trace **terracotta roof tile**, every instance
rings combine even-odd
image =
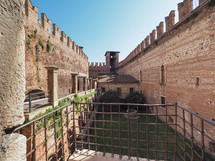
[[[139,81],[133,77],[129,75],[107,75],[99,77],[102,78],[98,80],[98,82],[102,82],[106,83],[104,82],[109,83],[107,82],[112,83],[138,83]]]

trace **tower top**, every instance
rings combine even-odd
[[[105,53],[105,57],[108,53],[112,54],[116,54],[121,52],[117,51],[108,51]]]

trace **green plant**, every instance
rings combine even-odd
[[[61,116],[61,110],[59,110],[55,112],[46,116],[46,124],[48,125],[52,124],[52,125],[48,127],[48,131],[49,130],[53,129],[54,125],[53,123],[54,121],[54,115],[55,117],[57,133],[57,138],[61,136],[62,132],[61,127],[62,122],[64,122],[64,119],[61,120],[60,118]],[[30,120],[26,119],[25,122],[26,123],[27,123],[38,118],[43,116],[54,111],[55,110],[68,104],[72,102],[74,100],[69,97],[64,99],[60,101],[59,100],[58,106],[53,107],[48,109],[43,113],[41,113],[37,115],[32,119]],[[43,128],[45,123],[44,120],[41,120],[36,122],[36,132],[37,132]],[[76,94],[75,96],[76,100],[83,101],[83,98],[87,96],[87,97],[92,96],[96,93],[94,92],[92,92],[90,93],[80,97]],[[76,109],[80,110],[80,105],[75,107],[78,108]],[[66,114],[66,111],[63,113]],[[68,125],[68,122],[67,123]]]
[[[36,62],[39,62],[40,61],[39,52],[39,45],[37,43],[36,48]]]
[[[37,28],[36,30],[35,28],[33,37],[36,38],[37,36]]]
[[[28,36],[30,39],[34,37],[34,35],[28,35]]]
[[[48,53],[49,52],[51,51],[51,45],[49,39],[47,42],[47,49],[46,47]]]
[[[41,40],[40,38],[38,42],[42,49],[42,51],[45,47],[42,41]]]
[[[108,91],[104,93],[103,93],[100,98],[100,102],[111,103],[120,103],[121,101],[120,93],[116,91]]]
[[[26,43],[26,45],[31,45],[29,44],[31,43],[29,39]]]
[[[36,60],[37,62],[40,61],[39,55],[36,55]]]
[[[145,103],[145,99],[144,95],[137,92],[133,92],[135,93],[128,94],[124,100],[125,103],[137,103],[144,104]]]

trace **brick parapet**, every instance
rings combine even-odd
[[[91,71],[104,72],[106,71],[106,64],[103,62],[93,62],[89,63],[89,70]]]
[[[170,31],[173,27],[175,23],[175,12],[176,11],[172,10],[169,15],[170,16],[165,17],[166,28],[166,32]]]
[[[184,0],[184,1],[178,4],[179,17],[179,21],[181,21],[185,19],[189,14],[192,10],[192,0]]]
[[[164,22],[160,22],[158,26],[157,25],[156,30],[153,30],[141,43],[141,53],[139,54],[145,54],[148,49],[157,46],[153,46],[153,44],[158,44],[158,40],[159,41],[162,39],[166,40],[165,36],[173,30],[186,23],[185,22],[185,21],[189,21],[193,18],[189,18],[194,15],[198,12],[198,8],[204,7],[210,0],[199,0],[199,5],[196,9],[192,10],[192,0],[184,0],[184,1],[178,4],[179,22],[177,23],[175,23],[175,12],[173,9],[170,13],[165,19],[166,30],[164,33]],[[119,61],[118,68],[119,68],[125,65],[134,59],[137,55],[133,53],[133,50],[125,59],[120,62]],[[156,34],[157,32],[157,36],[156,38]]]
[[[41,19],[42,20],[38,19],[38,7],[32,5],[32,2],[29,0],[25,0],[25,4],[24,8],[25,14],[28,20],[32,21],[47,32],[50,36],[50,37],[52,36],[56,39],[57,39],[62,42],[63,42],[64,45],[70,48],[71,48],[77,52],[77,54],[82,55],[84,59],[88,59],[88,58],[84,52],[80,49],[79,50],[79,46],[75,44],[74,41],[68,39],[66,34],[62,31],[61,33],[60,28],[58,28],[56,24],[53,24],[53,33],[52,30],[52,26],[51,28],[52,23],[50,19],[49,20],[45,13],[42,13],[41,15]],[[71,43],[72,41],[73,43]],[[73,45],[70,45],[71,44]]]

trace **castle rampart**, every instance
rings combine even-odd
[[[95,65],[94,62],[90,62],[92,63],[89,63],[89,72],[90,78],[93,78],[94,79],[98,77],[99,75],[99,73],[106,73],[107,71],[107,65],[103,62],[95,62]]]
[[[47,17],[45,13],[41,13],[41,20],[38,20],[38,7],[33,6],[30,0],[25,0],[25,17],[24,19],[26,38],[26,93],[27,93],[33,90],[47,90],[47,71],[46,67],[54,66],[59,68],[58,73],[58,78],[59,90],[58,94],[59,98],[65,96],[69,94],[73,91],[71,83],[72,79],[71,73],[80,73],[86,75],[88,78],[88,58],[84,52],[83,53],[83,48],[78,46],[71,38],[55,24],[53,24],[53,31],[51,26],[53,22]],[[84,82],[83,79],[79,81]]]
[[[162,23],[157,28],[157,39],[153,42],[149,42],[149,36],[146,37],[145,44],[136,57],[132,53],[126,58],[120,62],[117,69],[117,73],[123,75],[131,75],[140,81],[140,92],[145,94],[148,103],[162,103],[161,100],[165,100],[165,103],[172,103],[176,102],[194,112],[212,121],[215,121],[215,112],[214,108],[215,102],[214,92],[215,86],[214,75],[215,68],[214,64],[215,58],[215,30],[214,26],[215,22],[215,10],[214,1],[200,1],[200,6],[191,11],[190,9],[191,3],[185,0],[184,2],[179,4],[179,22],[175,24],[175,14],[172,10],[166,20],[166,32],[163,32]],[[215,136],[215,129],[208,125],[206,125],[206,133],[210,136]],[[199,140],[200,136],[194,136]],[[209,143],[207,141],[206,146],[208,147]],[[152,35],[151,41],[155,37]],[[167,112],[172,112],[169,108]]]
[[[124,60],[119,63],[119,67],[124,65],[133,60],[134,58],[135,57],[143,51],[147,51],[149,47],[155,43],[157,44],[159,39],[160,40],[162,37],[166,37],[164,36],[173,29],[178,27],[184,23],[184,22],[189,21],[189,19],[196,16],[197,12],[196,10],[206,3],[209,0],[199,0],[199,2],[200,6],[197,9],[193,10],[192,9],[192,1],[190,0],[184,0],[184,1],[178,4],[179,21],[176,25],[175,20],[175,12],[173,9],[167,17],[165,17],[165,27],[166,25],[165,32],[164,31],[164,22],[160,22],[160,24],[156,27],[156,31],[155,29],[140,43],[141,45],[141,51],[140,51],[137,53],[133,53],[135,50],[132,51]]]

